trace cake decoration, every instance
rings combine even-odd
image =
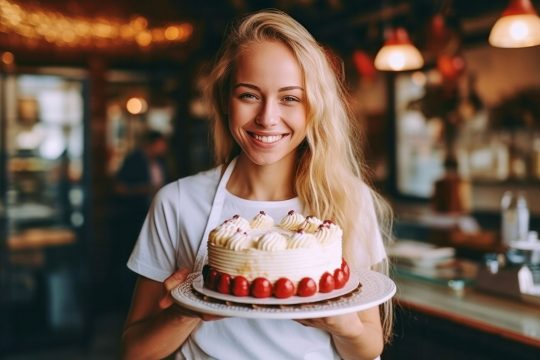
[[[210,232],[208,239],[208,264],[203,268],[204,286],[209,289],[234,296],[251,296],[259,298],[271,297],[286,298],[294,295],[304,297],[312,296],[317,293],[329,293],[346,285],[351,271],[342,256],[342,229],[335,223],[329,220],[322,221],[313,215],[305,217],[301,214],[292,210],[276,224],[273,218],[261,210],[249,221],[238,215],[226,220]]]
[[[301,225],[305,220],[304,216],[298,213],[293,210],[290,210],[287,215],[281,220],[280,225],[281,228],[292,231],[295,231],[299,229]]]

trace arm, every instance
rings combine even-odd
[[[378,357],[382,352],[384,343],[383,338],[382,329],[378,307],[374,307],[364,311],[325,318],[302,320],[298,320],[302,324],[319,328],[325,330],[331,334],[334,344],[339,354],[344,360],[353,359],[367,359],[372,360]]]
[[[384,344],[381,324],[378,306],[365,311],[351,314],[349,318],[344,321],[344,328],[345,332],[339,331],[332,333],[332,338],[340,356],[344,359],[375,359],[382,353]]]
[[[181,346],[200,322],[201,318],[195,314],[174,304],[169,292],[187,277],[188,270],[182,270],[174,273],[162,283],[143,277],[139,277],[135,289],[131,307],[124,328],[122,336],[122,359],[153,359],[166,357]]]

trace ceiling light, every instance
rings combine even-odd
[[[412,43],[409,38],[408,34],[404,28],[391,29],[385,42],[384,46],[380,49],[375,58],[375,66],[378,70],[385,71],[402,71],[422,68],[424,62],[423,58],[419,51]]]
[[[515,48],[535,46],[540,44],[540,19],[534,8],[529,0],[510,0],[509,4],[500,17],[494,25],[490,33],[488,41],[493,47],[511,48]]]

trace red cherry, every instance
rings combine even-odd
[[[208,289],[213,290],[217,289],[216,288],[218,275],[219,275],[219,272],[214,269],[210,269],[207,276],[205,280],[205,285]]]
[[[319,291],[322,293],[327,293],[333,291],[335,288],[335,279],[330,273],[326,272],[321,276],[321,278],[319,282]]]
[[[230,294],[231,290],[231,276],[227,274],[223,273],[220,273],[217,280],[217,285],[216,290],[221,293],[224,294]]]
[[[293,295],[295,291],[294,285],[290,279],[286,278],[280,278],[275,282],[274,287],[274,296],[277,298],[287,298]]]
[[[344,260],[343,259],[341,266],[341,271],[342,269],[345,275],[345,282],[349,280],[350,274],[350,269],[346,261]]]
[[[242,297],[243,296],[248,296],[249,294],[249,283],[247,279],[245,277],[241,276],[237,276],[233,279],[232,284],[232,293],[236,296]]]
[[[339,268],[334,271],[335,289],[340,289],[345,286],[346,282],[347,282],[345,273],[344,272],[342,269]]]
[[[272,285],[268,279],[261,277],[254,279],[251,286],[251,295],[257,298],[263,298],[270,297],[272,294]]]
[[[297,294],[298,296],[305,297],[314,295],[317,291],[317,285],[315,281],[311,278],[306,277],[306,278],[301,279],[298,285]]]

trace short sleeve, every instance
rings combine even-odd
[[[366,206],[365,210],[366,216],[366,239],[372,239],[367,247],[370,258],[370,266],[377,264],[386,259],[387,256],[380,228],[375,209],[373,197],[367,186],[368,185],[363,185],[363,192],[362,196],[366,199]]]
[[[127,264],[128,268],[140,275],[156,281],[163,281],[172,273],[176,270],[176,255],[178,244],[179,223],[178,218],[179,191],[177,183],[171,183],[162,188],[155,196],[150,207],[138,238]]]
[[[386,253],[380,227],[375,208],[373,196],[369,188],[366,184],[361,184],[360,188],[358,201],[361,203],[358,220],[353,231],[353,240],[346,250],[349,255],[348,258],[356,269],[368,269],[381,262],[386,259]]]

